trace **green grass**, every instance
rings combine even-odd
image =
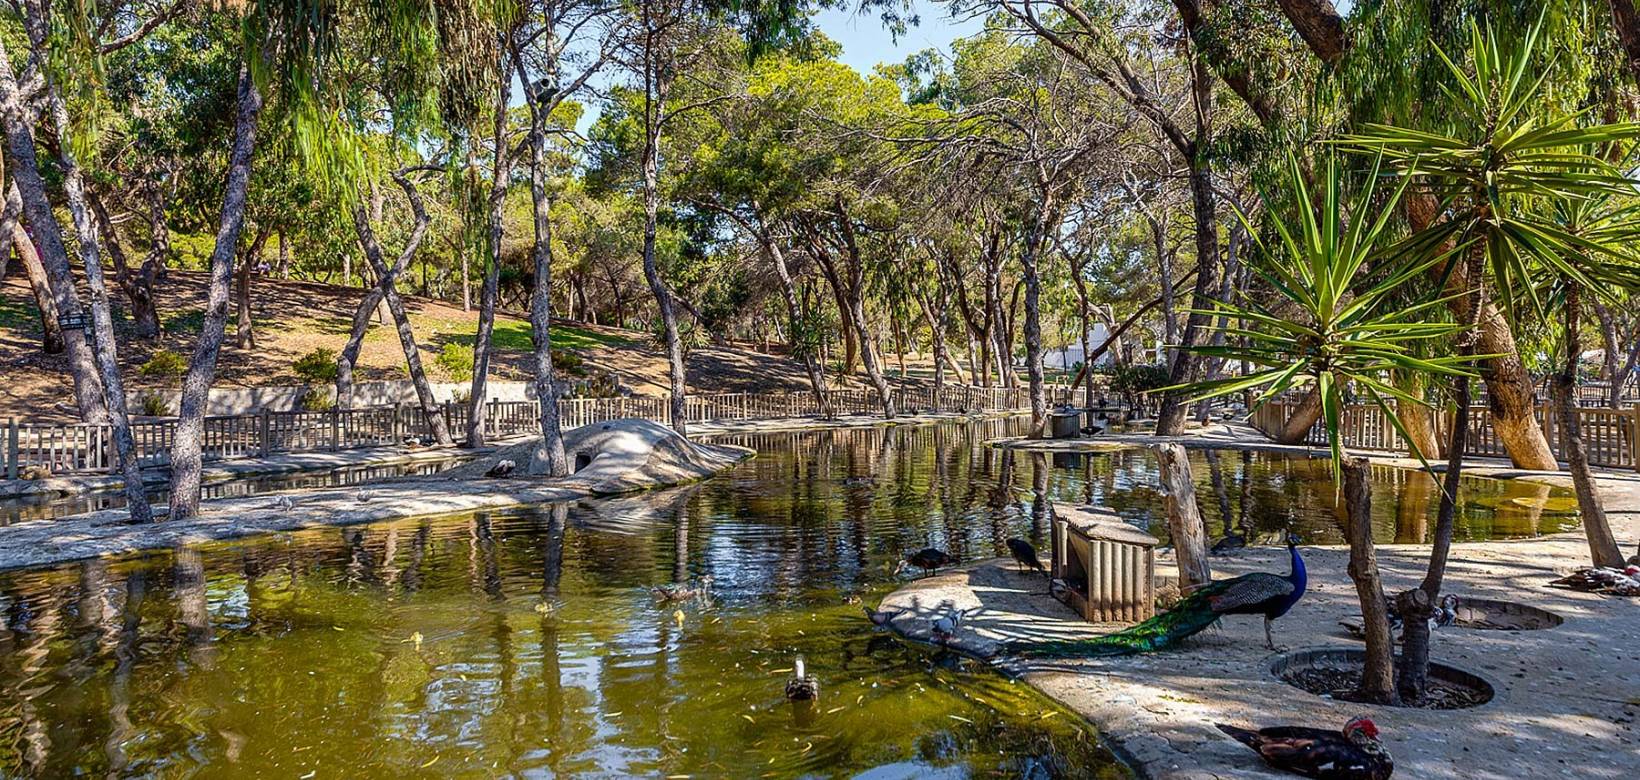
[[[7,297],[0,300],[0,328],[14,329],[24,333],[35,334],[39,328],[39,312],[31,298],[26,301],[17,300]]]
[[[587,349],[599,346],[614,347],[628,347],[638,344],[634,339],[559,324],[554,326],[551,334],[554,347],[570,349]],[[526,352],[534,349],[529,322],[507,319],[496,321],[492,333],[492,346],[499,351],[515,351]],[[470,345],[474,342],[473,324],[465,322],[413,316],[418,333],[435,331],[450,343]]]

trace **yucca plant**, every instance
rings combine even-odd
[[[1424,356],[1423,344],[1456,335],[1462,325],[1435,316],[1446,299],[1437,297],[1405,307],[1404,294],[1410,282],[1454,251],[1420,252],[1421,245],[1393,241],[1387,229],[1408,181],[1404,179],[1384,198],[1376,190],[1379,168],[1374,164],[1359,195],[1347,205],[1342,197],[1343,177],[1335,158],[1326,161],[1321,193],[1317,199],[1295,159],[1289,160],[1287,182],[1296,214],[1268,220],[1277,240],[1268,244],[1247,216],[1238,212],[1252,239],[1257,254],[1251,268],[1274,292],[1273,303],[1250,298],[1217,302],[1209,314],[1227,319],[1226,335],[1241,343],[1191,347],[1200,354],[1245,361],[1258,369],[1246,375],[1188,385],[1196,401],[1262,388],[1254,403],[1259,406],[1290,390],[1314,387],[1320,396],[1335,480],[1339,477],[1342,452],[1340,421],[1347,388],[1381,411],[1420,460],[1426,456],[1407,434],[1394,401],[1428,404],[1397,387],[1389,376],[1395,371],[1450,376],[1471,375],[1462,356]]]
[[[1438,132],[1370,123],[1340,141],[1342,148],[1389,162],[1397,174],[1433,202],[1431,224],[1421,226],[1409,243],[1426,247],[1469,245],[1461,260],[1442,266],[1446,285],[1467,292],[1461,318],[1474,327],[1459,351],[1484,351],[1487,337],[1500,354],[1473,357],[1489,361],[1492,374],[1526,377],[1511,336],[1525,320],[1521,307],[1546,320],[1541,278],[1562,279],[1579,289],[1593,288],[1603,272],[1580,260],[1610,255],[1609,247],[1553,216],[1570,204],[1633,192],[1633,183],[1596,153],[1640,138],[1640,123],[1586,123],[1587,112],[1564,107],[1550,94],[1553,59],[1541,56],[1543,19],[1522,36],[1506,43],[1490,28],[1471,23],[1468,55],[1457,59],[1435,46],[1452,79],[1443,87],[1452,121]],[[1427,686],[1428,648],[1427,616],[1439,597],[1452,534],[1467,423],[1468,381],[1453,383],[1458,406],[1428,572],[1419,587],[1397,596],[1407,626],[1399,686],[1403,699],[1421,699]],[[1534,418],[1535,399],[1522,382],[1492,387],[1492,425],[1518,465],[1553,468],[1557,462]],[[1482,317],[1486,305],[1501,297],[1504,328]]]

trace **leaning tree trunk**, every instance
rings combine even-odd
[[[1429,275],[1439,283],[1444,279],[1444,293],[1450,297],[1448,307],[1459,321],[1473,323],[1475,335],[1474,353],[1493,356],[1480,361],[1479,372],[1486,385],[1491,425],[1516,468],[1554,471],[1559,465],[1535,416],[1536,398],[1532,380],[1520,357],[1517,343],[1502,310],[1486,296],[1467,294],[1485,288],[1484,267],[1455,260],[1432,268]],[[1432,196],[1418,195],[1406,199],[1403,204],[1415,233],[1434,222],[1440,206]]]
[[[896,407],[891,390],[882,371],[875,343],[869,332],[864,304],[865,289],[864,270],[864,259],[860,251],[853,224],[840,198],[836,204],[836,212],[848,255],[846,287],[847,304],[855,335],[860,342],[860,357],[870,380],[879,397],[885,418],[892,419],[896,416]]]
[[[1177,388],[1164,391],[1161,402],[1155,432],[1162,436],[1182,435],[1188,410],[1184,402],[1189,394],[1179,386],[1194,380],[1201,357],[1191,349],[1210,320],[1211,297],[1217,290],[1220,271],[1217,215],[1211,168],[1199,153],[1191,161],[1190,175],[1197,255],[1197,275],[1192,301],[1192,313],[1188,316],[1170,367],[1170,384]]]
[[[183,381],[178,421],[171,453],[172,484],[170,516],[174,521],[198,516],[201,489],[202,443],[209,390],[224,337],[234,260],[243,226],[251,164],[255,148],[257,124],[263,103],[247,64],[242,64],[239,72],[233,140],[215,244],[209,263],[208,297],[200,337]]]
[[[161,327],[154,299],[152,276],[144,273],[132,273],[114,225],[101,199],[95,195],[88,193],[91,208],[96,220],[100,234],[106,237],[105,244],[116,271],[116,279],[130,304],[135,334],[140,339],[155,339],[161,334]]]
[[[1564,307],[1566,364],[1554,381],[1555,400],[1560,416],[1563,440],[1593,564],[1598,567],[1623,568],[1624,560],[1614,536],[1590,469],[1584,440],[1581,435],[1579,414],[1576,397],[1577,369],[1582,350],[1580,335],[1580,287],[1575,283],[1568,282]]]
[[[57,308],[46,273],[34,244],[19,220],[13,219],[7,229],[11,244],[15,249],[28,278],[40,316],[42,337],[42,351],[48,354],[58,354],[65,351],[64,337],[60,327]],[[11,193],[15,196],[15,187],[11,187]]]
[[[1321,394],[1317,388],[1313,386],[1290,414],[1287,420],[1274,438],[1277,443],[1286,444],[1296,444],[1304,442],[1315,424],[1322,416]]]
[[[83,315],[62,233],[40,172],[33,133],[34,113],[25,103],[11,65],[7,47],[0,41],[0,117],[3,121],[8,154],[6,160],[22,201],[24,218],[33,229],[39,257],[49,283],[59,317],[80,320]],[[103,390],[91,349],[81,334],[74,333],[62,339],[74,388],[76,405],[82,422],[95,423],[108,419]]]
[[[781,285],[781,291],[787,312],[788,324],[788,341],[794,353],[803,363],[821,417],[830,418],[832,413],[824,382],[823,369],[816,347],[808,342],[807,326],[783,249],[765,230],[761,236],[764,246],[770,257]]]
[[[1397,700],[1394,682],[1393,643],[1372,533],[1370,485],[1368,481],[1368,464],[1365,458],[1349,457],[1342,464],[1346,518],[1345,528],[1350,550],[1348,573],[1354,583],[1362,612],[1366,641],[1366,656],[1358,694],[1363,701],[1380,704],[1392,704]]]
[[[408,315],[395,286],[396,281],[414,256],[426,234],[429,218],[419,193],[411,182],[401,172],[393,174],[396,183],[405,191],[414,215],[414,226],[403,250],[392,266],[386,264],[384,254],[363,207],[355,205],[353,216],[362,249],[376,276],[377,282],[355,311],[349,340],[338,360],[337,407],[343,409],[352,407],[352,370],[358,358],[363,338],[373,314],[384,302],[393,320],[406,361],[406,368],[435,442],[443,447],[454,443],[442,407],[437,401],[428,382]]]
[[[534,282],[530,306],[530,317],[533,339],[533,380],[538,400],[539,424],[542,435],[541,444],[534,449],[528,471],[533,474],[543,473],[555,477],[568,476],[570,469],[562,438],[558,389],[551,352],[552,287],[551,283],[552,245],[551,200],[547,191],[545,117],[540,114],[547,109],[532,102],[530,181],[535,234],[532,251]]]
[[[1155,445],[1153,449],[1157,457],[1169,528],[1179,569],[1181,592],[1186,594],[1211,582],[1212,576],[1207,554],[1205,522],[1196,499],[1193,477],[1186,450],[1182,445],[1170,442]]]
[[[659,204],[658,181],[661,127],[665,103],[671,87],[670,62],[656,66],[652,46],[646,46],[645,136],[642,158],[642,187],[644,214],[642,257],[644,274],[661,319],[669,369],[670,391],[669,413],[672,429],[687,437],[687,387],[683,345],[672,294],[661,275],[656,256],[656,238]]]
[[[148,501],[127,409],[107,289],[102,267],[99,236],[89,197],[85,189],[82,172],[72,154],[69,143],[59,145],[59,162],[64,193],[78,239],[79,254],[86,274],[92,320],[93,354],[103,391],[104,399],[121,471],[129,518],[134,523],[152,523],[154,518]],[[69,115],[56,85],[48,76],[44,86],[46,105],[59,138],[67,139],[71,132]]]

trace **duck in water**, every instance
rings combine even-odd
[[[807,674],[804,657],[800,655],[795,659],[793,676],[787,681],[785,688],[785,695],[788,700],[795,701],[811,701],[818,698],[820,687],[817,679]]]

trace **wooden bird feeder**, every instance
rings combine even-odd
[[[1054,504],[1053,576],[1064,585],[1058,597],[1089,622],[1140,622],[1154,615],[1154,549],[1160,540],[1126,523],[1109,510]]]

